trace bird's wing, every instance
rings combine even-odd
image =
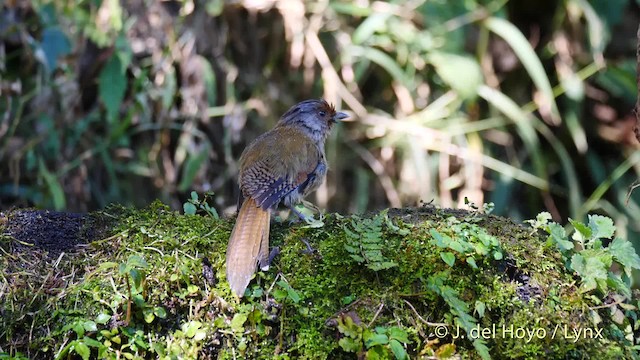
[[[315,176],[318,166],[322,166],[321,154],[316,145],[307,136],[288,130],[290,131],[273,131],[265,134],[261,141],[262,145],[260,149],[249,147],[241,159],[240,185],[243,193],[255,200],[258,206],[265,210],[274,206],[292,191],[298,188],[304,188]]]

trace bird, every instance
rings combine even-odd
[[[295,209],[295,205],[301,203],[307,195],[317,189],[323,183],[328,167],[324,149],[326,140],[334,124],[348,117],[346,113],[336,111],[335,107],[322,99],[311,99],[300,102],[288,109],[280,118],[274,128],[260,135],[247,146],[240,156],[238,183],[240,190],[237,218],[228,243],[226,254],[226,276],[231,289],[238,297],[242,297],[258,265],[263,271],[267,271],[270,265],[269,246],[270,214],[281,202],[304,221],[306,217]]]

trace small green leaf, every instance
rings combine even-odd
[[[484,314],[486,309],[486,305],[484,302],[477,300],[475,303],[475,310],[478,314],[479,319],[480,318],[484,317]]]
[[[615,231],[615,227],[611,218],[599,215],[588,215],[589,220],[588,225],[592,232],[593,239],[598,239],[603,238],[608,239],[612,237]]]
[[[631,269],[640,269],[640,257],[636,252],[631,242],[620,238],[615,238],[609,246],[608,249],[609,252],[615,259],[618,262],[625,268],[625,271],[630,278],[631,275]]]
[[[606,258],[595,256],[590,256],[584,257],[580,254],[574,254],[571,259],[571,267],[582,277],[582,291],[586,292],[598,288],[598,280],[606,281],[607,277],[607,272],[609,265],[606,264]]]
[[[489,249],[485,244],[481,243],[476,243],[474,246],[475,252],[479,255],[485,256],[488,252],[489,254]]]
[[[389,339],[387,335],[383,334],[379,334],[371,331],[367,329],[368,330],[365,330],[363,334],[363,338],[366,348],[370,348],[377,345],[386,345],[389,341]]]
[[[479,356],[484,360],[490,360],[491,358],[489,351],[489,349],[486,345],[486,341],[484,339],[478,338],[473,341],[473,345]]]
[[[343,337],[338,342],[340,346],[344,351],[349,352],[355,353],[361,350],[362,346],[360,342],[360,341],[354,339],[349,337]]]
[[[547,225],[552,218],[551,214],[548,212],[542,212],[537,215],[535,220],[525,220],[525,222],[530,224],[534,229],[540,229]]]
[[[503,255],[502,252],[498,251],[494,251],[493,254],[493,258],[496,260],[501,260],[503,259]]]
[[[406,331],[399,327],[395,326],[389,328],[387,332],[389,336],[390,339],[394,339],[400,342],[405,343],[409,343],[408,335]]]
[[[301,299],[299,295],[286,281],[281,280],[277,282],[278,285],[284,289],[287,293],[287,297],[295,303],[298,303]]]
[[[376,12],[368,16],[364,17],[364,21],[362,21],[359,25],[353,32],[351,36],[351,40],[353,44],[361,44],[366,41],[370,41],[372,37],[377,32],[383,33],[387,31],[387,19],[393,15],[391,13],[383,12]]]
[[[571,268],[575,271],[579,273],[584,272],[584,266],[585,262],[583,256],[577,253],[571,257]]]
[[[204,203],[204,207],[208,214],[209,214],[215,219],[219,219],[219,215],[217,211],[214,207],[211,207],[208,203]]]
[[[76,333],[78,338],[83,337],[85,333],[85,330],[83,324],[80,322],[74,322],[72,326],[73,331]]]
[[[355,338],[361,338],[362,328],[357,324],[356,324],[350,316],[347,315],[338,319],[338,331],[348,337]]]
[[[474,258],[470,256],[466,258],[466,261],[472,268],[477,269],[478,269],[478,267],[476,263],[475,258]]]
[[[446,359],[453,358],[456,353],[456,346],[453,342],[448,344],[444,344],[438,348],[437,353],[438,357],[442,359]]]
[[[453,266],[455,262],[455,256],[453,253],[449,252],[441,252],[440,255],[441,259],[447,264],[452,267],[454,267]]]
[[[386,360],[389,358],[388,353],[384,347],[382,346],[374,346],[376,347],[369,348],[366,353],[364,357],[365,359],[370,360]]]
[[[389,346],[394,355],[397,360],[403,360],[408,359],[408,355],[402,344],[398,341],[394,339],[393,339],[389,341]]]
[[[435,245],[443,248],[448,247],[449,243],[453,240],[451,238],[445,235],[440,234],[436,229],[432,228],[430,230],[430,234],[435,241]]]
[[[191,196],[191,200],[195,202],[199,201],[198,200],[198,195],[196,191],[191,191],[190,196]]]
[[[566,240],[567,236],[565,231],[563,227],[556,223],[550,223],[547,228],[547,231],[550,235],[550,239],[557,245],[560,250],[564,252],[564,251],[573,250],[574,246],[573,241]]]
[[[74,351],[84,359],[82,360],[88,360],[90,357],[90,350],[88,346],[84,343],[80,341],[75,341],[75,343],[73,347]]]
[[[607,279],[607,285],[628,299],[632,299],[632,296],[630,284],[624,282],[618,273],[616,274],[609,271],[609,275]]]
[[[166,318],[167,314],[165,309],[162,307],[155,307],[154,310],[154,314],[160,318],[162,319]]]
[[[456,241],[454,240],[449,243],[448,247],[453,250],[459,253],[464,253],[465,251],[465,247],[461,241]]]
[[[274,288],[273,294],[274,298],[279,302],[282,301],[287,298],[287,291],[281,288],[276,288],[275,290]]]
[[[264,293],[264,290],[258,286],[253,286],[250,293],[250,297],[257,299],[262,297]]]
[[[243,326],[246,321],[248,317],[247,314],[241,313],[236,313],[233,317],[231,321],[230,327],[233,332],[240,333],[244,331],[244,327]]]
[[[141,293],[137,293],[133,295],[133,301],[136,305],[137,306],[141,308],[146,308],[146,304],[147,305],[145,300]]]
[[[97,323],[91,320],[85,320],[82,324],[84,329],[87,331],[92,332],[98,331],[97,330]]]
[[[321,228],[324,226],[324,222],[322,220],[313,218],[313,217],[310,216],[305,219],[306,224],[301,228],[308,228],[312,229],[317,228]]]
[[[195,205],[189,202],[185,202],[183,205],[183,210],[186,215],[195,215],[197,211],[197,209]]]
[[[133,283],[136,289],[140,289],[140,287],[142,280],[142,273],[137,269],[131,269],[129,272],[130,275],[133,281]]]
[[[186,337],[191,338],[195,336],[197,331],[202,327],[202,323],[198,321],[191,321],[187,323],[182,325],[182,329],[184,332]],[[232,330],[233,328],[233,319],[232,321]],[[245,319],[246,321],[246,317],[245,315]],[[235,320],[235,315],[234,318]]]
[[[127,266],[132,267],[143,268],[147,268],[148,266],[147,262],[141,256],[137,255],[131,255],[127,260]]]
[[[196,331],[193,337],[194,340],[196,341],[200,341],[206,338],[207,333],[205,330],[201,329],[200,329]]]
[[[155,319],[155,315],[152,308],[144,308],[143,311],[144,321],[147,323],[152,323]]]
[[[583,244],[584,240],[591,239],[592,233],[592,229],[587,226],[584,224],[578,221],[572,220],[570,217],[569,221],[574,227],[576,229],[576,233],[573,234],[573,239],[581,242]]]
[[[119,266],[119,264],[115,262],[103,262],[105,263],[101,263],[98,267],[98,270],[101,271],[107,270],[115,267]]]
[[[246,341],[243,339],[238,345],[238,350],[242,352],[246,351],[247,345]]]
[[[298,303],[300,301],[300,297],[298,293],[291,287],[290,286],[287,290],[288,296],[294,303]]]
[[[82,343],[83,342],[90,347],[97,348],[101,348],[105,346],[100,342],[92,338],[86,336],[82,339]]]
[[[105,324],[110,321],[111,317],[110,315],[104,313],[100,313],[96,318],[96,323],[104,325]]]
[[[342,305],[347,305],[351,303],[356,300],[356,295],[352,295],[354,294],[350,295],[349,295],[342,298],[341,301]]]

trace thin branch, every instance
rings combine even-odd
[[[357,116],[361,118],[365,117],[368,113],[366,109],[359,100],[355,98],[347,88],[334,68],[328,55],[316,33],[312,31],[307,31],[305,35],[309,48],[323,71],[324,75],[332,77],[337,87],[338,94],[349,106],[353,110]]]
[[[370,322],[367,327],[370,328],[373,324],[381,312],[384,306],[384,304],[385,303],[381,302],[379,307],[374,316]]]
[[[411,303],[404,299],[403,300],[412,310],[420,321],[429,326],[434,326],[432,327],[439,326],[449,326],[448,324],[444,323],[436,323],[430,322],[421,317],[420,315]]]
[[[622,304],[626,301],[623,300],[622,300],[611,303],[598,306],[590,307],[589,308],[590,310],[594,310],[608,308]]]

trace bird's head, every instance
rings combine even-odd
[[[302,126],[305,130],[309,132],[311,136],[326,139],[333,125],[349,116],[345,113],[341,112],[336,112],[335,107],[322,99],[305,100],[299,103],[290,108],[280,119],[279,125],[290,126]]]

